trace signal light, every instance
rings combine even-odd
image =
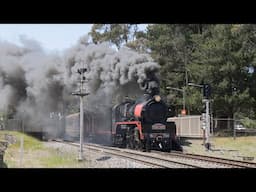
[[[201,118],[201,128],[205,130],[206,128],[206,113],[202,113]]]
[[[203,87],[203,96],[207,98],[208,99],[210,97],[211,93],[211,88],[209,84],[204,84]]]

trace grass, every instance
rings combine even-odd
[[[208,152],[202,144],[202,140],[195,139],[195,140],[191,139],[187,139],[186,141],[187,145],[184,145],[184,151],[190,153],[203,154],[205,155],[216,156],[235,159],[240,160],[242,160],[243,156],[246,157],[254,157],[253,163],[254,162],[256,162],[256,136],[240,136],[242,137],[237,137],[234,141],[233,137],[216,137],[210,138],[210,142],[212,145],[212,150]]]
[[[55,167],[53,168],[70,167],[78,167],[82,165],[80,164],[79,164],[75,158],[76,158],[77,154],[73,153],[64,153],[59,151],[55,149],[48,149],[49,155],[41,158],[41,164],[43,167],[50,168]]]
[[[77,153],[70,151],[64,151],[60,148],[56,148],[50,147],[44,142],[38,140],[30,136],[17,132],[4,131],[0,131],[0,140],[4,140],[4,134],[8,134],[13,135],[16,139],[16,143],[9,145],[5,153],[4,157],[4,161],[7,165],[8,168],[85,168],[89,166],[88,161],[78,162],[77,159]],[[229,158],[233,159],[242,160],[242,156],[249,157],[254,157],[253,162],[256,162],[256,136],[249,136],[245,137],[237,137],[235,140],[231,137],[216,137],[210,138],[210,142],[212,145],[212,150],[206,151],[205,147],[202,144],[202,139],[185,139],[183,147],[185,152],[213,156]],[[24,144],[22,164],[21,165],[20,140],[22,136],[24,140]]]
[[[70,152],[63,152],[57,148],[52,148],[47,146],[41,141],[32,137],[18,132],[4,131],[0,131],[0,140],[4,140],[4,134],[13,135],[16,139],[16,143],[9,145],[6,151],[5,150],[4,161],[8,168],[60,168],[64,167],[69,168],[73,168],[79,167],[86,168],[88,165],[86,161],[82,162],[79,162],[76,160],[77,154]],[[21,142],[21,136],[24,140],[23,155],[22,162],[21,159],[21,152],[20,148]]]

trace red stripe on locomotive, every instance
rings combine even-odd
[[[139,131],[140,139],[143,140],[144,138],[144,136],[142,132],[142,126],[140,121],[129,121],[125,122],[116,122],[116,126],[119,125],[136,125],[138,127]]]

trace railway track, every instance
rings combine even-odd
[[[109,147],[96,144],[86,143],[84,147],[91,150],[98,151],[113,155],[132,160],[154,167],[161,168],[256,168],[256,163],[240,161],[215,157],[201,155],[185,153],[177,152],[165,153],[167,152],[152,151],[151,153],[147,153],[139,151],[128,149]],[[79,147],[79,143],[64,142],[74,146]]]
[[[164,157],[159,157],[153,156],[149,154],[138,151],[131,150],[127,149],[122,149],[111,147],[100,146],[92,144],[87,144],[87,146],[86,147],[90,149],[99,150],[106,153],[130,159],[141,162],[142,163],[152,165],[155,167],[164,168],[199,168],[198,166],[190,164],[172,160]]]
[[[122,149],[118,148],[110,147],[94,144],[90,144],[86,143],[88,144],[84,144],[84,148],[96,151],[101,152],[119,157],[132,160],[155,168],[200,168],[194,165],[176,161],[171,160],[171,159],[160,157],[154,157],[149,155],[142,152],[126,149]],[[76,147],[80,147],[78,143],[65,142],[62,142]],[[54,141],[56,142],[60,142],[62,141]]]
[[[154,152],[156,153],[163,154],[161,155],[172,157],[190,159],[201,162],[208,162],[214,164],[218,166],[220,165],[224,167],[231,168],[256,168],[256,163],[243,161],[229,159],[217,157],[201,155],[197,154],[184,153],[176,152],[167,153],[161,152]]]
[[[151,153],[145,153],[128,149],[112,148],[113,150],[120,151],[125,151],[126,153],[133,154],[137,154],[144,157],[154,158],[160,160],[170,161],[170,162],[193,166],[193,168],[256,168],[256,163],[241,161],[216,157],[201,155],[197,154],[193,154],[177,152],[172,152],[170,153],[155,151]],[[87,144],[91,146],[95,144]],[[106,147],[104,146],[99,146],[102,147]]]

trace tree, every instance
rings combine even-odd
[[[248,70],[251,65],[255,63],[255,46],[256,38],[254,34],[255,32],[255,25],[233,25],[216,25],[212,26],[207,30],[201,34],[197,34],[193,35],[193,40],[195,48],[192,54],[191,63],[189,66],[189,70],[191,73],[191,79],[196,83],[202,83],[200,82],[209,83],[213,88],[213,93],[212,97],[213,101],[214,112],[216,116],[224,116],[232,118],[234,117],[234,113],[238,111],[243,111],[247,113],[251,110],[251,106],[256,101],[250,96],[249,81],[249,75]]]
[[[126,45],[128,47],[138,52],[143,53],[149,53],[148,48],[148,44],[147,33],[142,31],[136,31],[135,33],[134,31],[134,36],[133,40],[129,41]]]
[[[148,26],[147,36],[148,42],[148,46],[151,52],[152,57],[161,65],[161,91],[166,94],[169,94],[168,101],[177,105],[182,105],[182,96],[177,97],[173,96],[178,93],[170,94],[165,90],[166,86],[169,86],[177,88],[181,88],[187,86],[188,80],[190,74],[188,70],[188,66],[190,62],[191,58],[191,54],[194,48],[192,37],[193,34],[200,34],[207,29],[208,25],[194,24],[189,25],[183,24],[156,24]],[[190,109],[190,103],[187,96],[186,98],[186,103],[188,102]],[[186,90],[190,90],[187,87]],[[192,103],[193,99],[190,100]]]
[[[92,27],[91,32],[88,34],[91,35],[93,42],[96,44],[106,41],[110,42],[115,45],[119,50],[121,46],[128,43],[129,41],[133,41],[137,32],[138,29],[136,24],[94,24]]]

